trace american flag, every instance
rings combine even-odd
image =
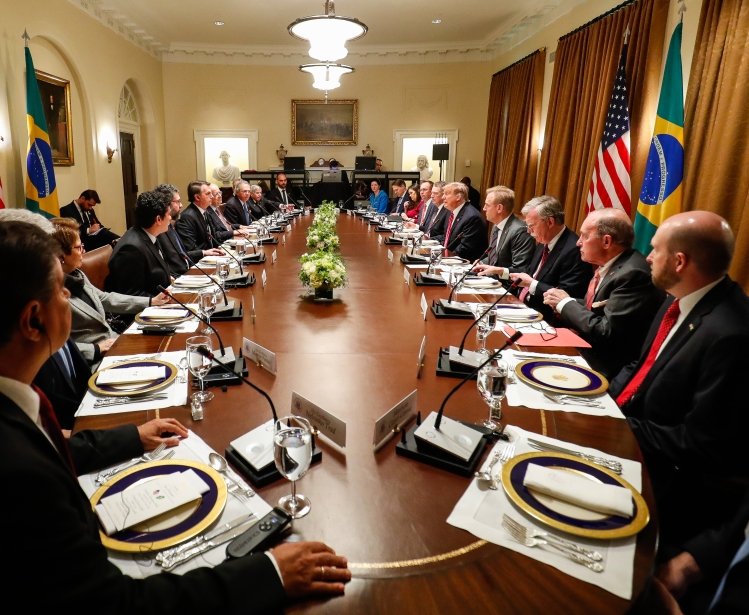
[[[588,212],[608,207],[621,208],[629,214],[631,209],[630,160],[630,125],[626,79],[626,63],[627,45],[624,43],[610,100],[601,143],[599,147],[586,201]]]
[[[1,177],[0,180],[0,209],[6,208],[5,207],[4,196],[2,182]]]

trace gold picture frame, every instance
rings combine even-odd
[[[358,140],[358,99],[349,99],[347,100],[292,100],[291,119],[292,145],[356,145]]]
[[[70,85],[69,81],[42,71],[36,70],[35,74],[47,124],[53,163],[57,166],[74,166],[73,136],[72,125]]]

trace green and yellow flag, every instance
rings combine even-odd
[[[26,71],[28,146],[27,151],[26,208],[30,210],[44,215],[49,218],[59,216],[59,208],[52,154],[47,125],[30,50],[27,46],[25,50]]]
[[[682,188],[684,152],[684,122],[682,69],[681,52],[682,26],[680,22],[674,29],[669,46],[658,105],[657,115],[634,224],[635,236],[634,247],[644,254],[648,254],[651,248],[650,242],[658,227],[666,218],[682,210]]]

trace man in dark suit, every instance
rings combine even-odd
[[[250,199],[249,204],[255,214],[257,220],[258,219],[270,215],[279,210],[279,209],[275,204],[264,197],[262,189],[259,185],[250,185]]]
[[[542,313],[547,322],[555,322],[554,310],[543,303],[543,293],[554,287],[564,290],[572,297],[584,296],[592,275],[592,267],[581,260],[577,244],[578,236],[564,225],[564,212],[559,201],[554,196],[544,195],[530,200],[522,209],[528,231],[537,243],[534,253],[526,272],[510,273],[510,278],[520,286],[519,299]]]
[[[180,218],[176,223],[175,227],[186,250],[207,250],[218,246],[218,242],[213,238],[212,231],[209,227],[206,216],[211,200],[211,193],[209,183],[198,179],[188,184],[187,196],[190,203],[186,209],[181,213]]]
[[[574,299],[564,290],[553,288],[544,293],[544,302],[561,315],[561,320],[575,328],[593,349],[581,349],[581,353],[593,367],[611,379],[623,366],[637,358],[646,334],[665,296],[664,292],[653,285],[650,267],[642,254],[632,249],[634,231],[628,214],[621,209],[607,208],[591,212],[582,223],[578,243],[582,260],[597,268],[584,297]]]
[[[223,251],[217,248],[187,250],[175,228],[176,223],[180,217],[183,204],[177,187],[171,184],[160,184],[154,190],[163,194],[170,204],[171,216],[171,222],[166,232],[157,236],[157,243],[172,275],[176,277],[185,273],[193,264],[201,260],[204,256],[213,255],[218,256],[223,255]]]
[[[60,209],[60,216],[77,220],[80,226],[81,239],[85,249],[89,251],[114,242],[119,239],[118,235],[103,227],[98,219],[94,210],[95,206],[101,202],[97,190],[87,189],[81,193],[79,197]]]
[[[288,185],[288,179],[285,173],[278,173],[275,178],[275,185],[266,195],[266,199],[267,199],[279,205],[296,207],[296,191],[293,187]]]
[[[405,181],[401,179],[397,179],[392,182],[393,197],[389,213],[394,214],[402,214],[405,210],[405,201],[408,200],[407,191],[407,187]]]
[[[510,188],[503,186],[497,186],[487,190],[485,202],[483,207],[487,220],[494,225],[489,244],[490,249],[488,253],[474,269],[483,275],[492,275],[504,280],[509,279],[509,272],[515,272],[526,271],[534,251],[534,242],[527,230],[525,223],[514,215],[515,193]]]
[[[475,207],[481,211],[481,196],[480,192],[476,188],[471,185],[471,178],[465,175],[460,181],[467,186],[468,190],[468,202]]]
[[[128,229],[116,245],[109,261],[109,274],[105,282],[106,290],[127,294],[152,297],[161,293],[160,286],[166,287],[171,284],[171,276],[169,268],[156,242],[158,236],[168,230],[171,218],[170,203],[161,192],[149,191],[140,194],[136,201],[134,226]]]
[[[612,382],[609,391],[626,415],[640,446],[653,483],[661,526],[660,555],[669,555],[670,548],[712,524],[722,523],[739,499],[732,478],[746,479],[749,475],[744,442],[749,426],[749,415],[746,411],[746,349],[749,342],[749,300],[743,291],[727,274],[734,247],[733,233],[724,219],[712,212],[692,211],[671,216],[659,226],[651,242],[652,250],[648,256],[654,284],[670,294],[658,312],[648,333],[639,359],[624,367]]]
[[[98,519],[76,476],[143,454],[143,439],[175,445],[180,437],[188,437],[188,430],[174,419],[156,419],[147,423],[148,433],[133,425],[98,431],[84,431],[65,440],[47,398],[31,387],[32,379],[49,356],[61,347],[70,333],[70,314],[58,247],[42,230],[28,223],[10,222],[0,225],[0,257],[5,265],[0,271],[0,285],[13,289],[13,300],[2,302],[0,317],[0,481],[13,498],[6,498],[0,510],[4,549],[13,554],[14,564],[3,576],[4,599],[15,603],[21,599],[31,612],[121,612],[157,615],[248,612],[248,594],[252,596],[251,612],[281,612],[288,598],[310,595],[342,594],[350,576],[345,559],[321,543],[285,543],[271,550],[269,555],[261,553],[221,563],[214,568],[201,567],[181,575],[158,574],[141,579],[126,576],[110,559],[100,537]],[[162,438],[161,432],[170,432],[176,435]]]
[[[263,215],[256,215],[250,206],[250,200],[251,190],[250,185],[247,181],[241,180],[236,185],[234,195],[226,203],[224,207],[224,214],[227,220],[233,224],[247,226]]]
[[[444,196],[444,207],[448,212],[444,234],[436,236],[430,233],[430,237],[442,243],[447,251],[456,256],[472,261],[482,256],[486,251],[488,243],[486,223],[478,211],[467,202],[467,187],[458,181],[446,185],[443,192]]]

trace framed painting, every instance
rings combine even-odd
[[[358,137],[358,100],[292,100],[291,120],[292,140],[292,145],[356,145]]]
[[[52,154],[53,164],[60,166],[74,166],[73,140],[71,113],[70,84],[69,81],[38,70],[35,73],[47,124]]]

